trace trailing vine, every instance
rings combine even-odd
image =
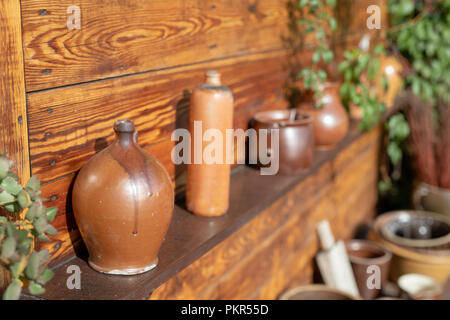
[[[334,54],[330,47],[330,34],[337,29],[337,20],[328,13],[336,6],[336,0],[299,0],[296,10],[298,10],[299,16],[298,22],[300,31],[305,35],[312,34],[316,42],[310,47],[305,49],[312,51],[312,62],[311,66],[302,66],[301,71],[297,74],[297,78],[302,80],[304,88],[312,91],[314,95],[315,106],[321,108],[322,85],[327,81],[327,74],[325,70],[320,67],[320,63],[329,64],[334,58]]]
[[[380,64],[379,55],[386,53],[382,45],[378,45],[372,52],[365,52],[357,48],[344,52],[344,60],[339,65],[338,71],[344,75],[344,81],[340,89],[340,95],[343,103],[347,110],[350,110],[352,104],[356,107],[362,109],[362,119],[360,123],[361,130],[368,130],[380,122],[381,118],[385,111],[385,105],[380,102],[375,93],[371,92],[369,84],[378,76],[380,69]],[[388,83],[384,74],[382,80],[383,89],[387,90]]]

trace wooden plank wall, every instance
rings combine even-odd
[[[0,5],[1,25],[10,26],[0,32],[8,36],[10,46],[0,48],[0,58],[2,93],[1,107],[2,117],[2,146],[14,153],[21,173],[37,175],[42,181],[43,195],[50,201],[46,205],[59,207],[59,212],[55,224],[60,233],[51,242],[38,247],[51,249],[55,263],[63,260],[73,253],[73,246],[81,243],[71,211],[70,187],[77,172],[89,158],[108,144],[113,137],[112,126],[115,120],[125,118],[133,119],[140,134],[139,143],[162,161],[177,184],[183,180],[183,170],[176,169],[170,160],[170,151],[173,145],[169,138],[173,129],[186,126],[190,90],[202,81],[202,73],[208,69],[217,69],[223,72],[223,82],[231,88],[236,98],[235,115],[235,127],[246,128],[249,120],[256,111],[287,107],[282,90],[287,74],[282,35],[286,33],[288,16],[286,8],[288,0],[100,0],[38,0],[2,0]],[[368,31],[365,26],[366,8],[369,4],[383,4],[387,0],[361,1],[340,0],[340,6],[355,22],[345,30],[356,40]],[[66,8],[76,4],[81,10],[81,28],[70,30],[65,23],[71,14]],[[8,77],[3,74],[4,64],[14,67]],[[348,40],[345,36],[339,36],[337,43],[341,48]],[[4,61],[6,52],[10,60]]]

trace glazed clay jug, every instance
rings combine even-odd
[[[221,84],[220,74],[216,71],[207,71],[205,83],[195,88],[191,96],[190,113],[191,155],[191,163],[187,167],[187,179],[186,202],[188,210],[197,215],[206,216],[220,216],[228,210],[229,202],[230,174],[230,163],[227,163],[226,154],[232,163],[234,156],[233,148],[227,148],[226,140],[226,129],[233,130],[233,96],[229,88]],[[207,149],[213,141],[203,141],[203,135],[212,130],[221,135],[212,139],[214,140],[222,138],[222,150],[209,153]],[[206,159],[205,155],[213,155],[216,159]]]
[[[323,93],[321,100],[322,108],[315,108],[314,103],[311,99],[305,100],[298,107],[313,118],[313,127],[316,146],[320,149],[331,149],[346,136],[349,128],[349,118],[341,102],[339,91],[339,83],[335,82],[324,83],[322,87]]]
[[[89,263],[92,268],[100,272],[111,274],[131,275],[145,272],[155,267],[158,261],[158,252],[169,226],[174,206],[174,194],[171,179],[163,166],[156,158],[139,147],[133,122],[129,120],[118,120],[114,126],[116,140],[108,147],[90,159],[81,170],[76,179],[73,190],[73,207],[76,220],[82,236],[89,252]]]
[[[390,56],[384,56],[380,58],[380,71],[375,81],[375,91],[381,102],[383,103],[388,107],[392,107],[398,94],[403,86],[403,79],[402,74],[403,70],[402,66],[398,60],[394,57]],[[383,83],[383,77],[385,77],[387,84],[387,89],[384,88]]]

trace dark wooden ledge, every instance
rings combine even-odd
[[[327,162],[331,161],[344,149],[364,133],[359,132],[358,125],[353,122],[348,136],[332,151],[317,151],[314,165],[309,169],[297,175],[281,176],[261,176],[259,170],[242,166],[233,173],[231,180],[231,195],[230,208],[227,214],[218,218],[205,218],[194,216],[179,206],[175,207],[173,219],[159,256],[159,265],[153,270],[144,274],[135,276],[125,276],[105,275],[97,272],[90,268],[86,261],[86,257],[74,257],[70,260],[54,268],[55,276],[46,286],[47,292],[38,299],[147,299],[152,291],[175,275],[254,218],[316,171]],[[66,285],[69,275],[66,269],[71,265],[78,265],[81,270],[81,290],[69,290]]]

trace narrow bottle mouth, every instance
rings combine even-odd
[[[134,122],[131,120],[117,120],[114,125],[114,128],[115,132],[122,133],[132,133],[135,131]]]
[[[220,72],[213,70],[208,70],[206,73],[206,83],[216,85],[221,85],[221,76]]]

